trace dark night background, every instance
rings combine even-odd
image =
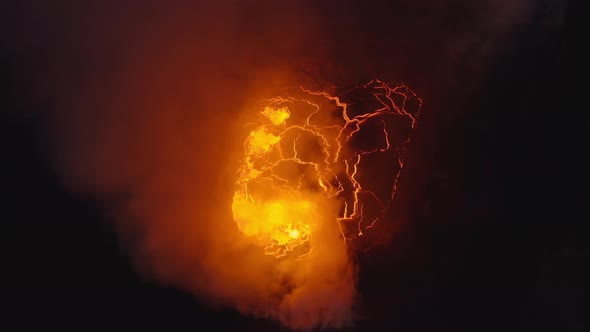
[[[404,174],[398,206],[403,207],[409,221],[400,227],[394,242],[359,257],[361,267],[360,286],[362,311],[371,318],[358,324],[357,331],[586,331],[590,328],[588,316],[590,247],[585,226],[587,219],[587,144],[590,131],[584,79],[581,74],[582,24],[576,2],[568,3],[563,29],[540,35],[534,26],[524,28],[516,38],[515,47],[493,59],[477,88],[464,95],[456,88],[454,93],[425,98],[425,113],[454,108],[453,116],[442,119],[425,115],[415,144],[424,148],[413,150],[408,157],[428,160],[427,166],[415,165]],[[184,292],[145,281],[136,274],[125,253],[120,250],[115,232],[103,220],[102,212],[92,202],[65,190],[45,154],[38,130],[41,120],[34,111],[48,106],[49,101],[32,93],[29,87],[44,73],[43,61],[29,62],[32,56],[0,51],[1,107],[0,133],[2,205],[0,264],[0,325],[16,323],[14,328],[1,327],[7,332],[33,326],[62,329],[119,328],[196,331],[211,323],[215,330],[248,331],[282,330],[272,322],[245,317],[231,311],[212,311]],[[379,15],[369,10],[359,10],[360,15]]]

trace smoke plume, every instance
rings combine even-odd
[[[187,290],[213,306],[232,307],[245,314],[275,319],[294,329],[347,326],[354,321],[355,285],[357,274],[352,253],[339,236],[338,225],[327,217],[312,245],[319,249],[308,260],[294,261],[287,258],[277,262],[243,237],[231,216],[231,201],[245,132],[243,124],[248,121],[251,101],[270,96],[276,88],[310,82],[318,84],[334,81],[353,84],[384,76],[388,79],[409,81],[426,100],[439,92],[458,69],[473,79],[516,25],[529,22],[533,1],[483,1],[477,7],[467,0],[461,10],[445,2],[411,6],[404,2],[384,8],[361,3],[329,1],[314,5],[303,1],[237,1],[165,2],[136,1],[87,3],[60,1],[15,5],[18,19],[4,21],[22,30],[21,37],[2,38],[12,56],[19,57],[24,65],[44,68],[34,89],[50,100],[51,108],[42,112],[49,154],[69,189],[99,201],[141,274],[158,282]],[[452,22],[449,13],[464,13],[444,36],[439,27]],[[413,9],[415,22],[405,21],[404,7]],[[322,215],[335,216],[337,205],[325,207]],[[431,46],[442,52],[431,58]]]

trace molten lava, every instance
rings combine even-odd
[[[310,252],[309,240],[319,225],[318,207],[328,200],[339,200],[341,208],[333,221],[338,222],[344,239],[352,239],[373,226],[389,207],[397,188],[397,180],[403,167],[405,147],[420,111],[422,101],[405,85],[391,87],[377,79],[366,84],[336,95],[310,90],[300,87],[282,96],[264,100],[250,126],[249,133],[244,142],[244,153],[238,173],[232,207],[233,217],[242,232],[263,247],[266,254],[281,257],[293,252],[299,257]],[[390,175],[388,179],[375,179],[374,172],[385,167]]]

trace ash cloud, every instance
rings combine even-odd
[[[274,89],[303,82],[352,84],[378,78],[407,81],[428,105],[428,94],[443,94],[453,86],[447,84],[459,72],[475,83],[491,57],[510,45],[513,30],[530,23],[540,2],[510,0],[473,2],[434,1],[417,5],[405,1],[377,3],[328,1],[316,4],[298,1],[279,1],[151,2],[140,1],[87,3],[60,1],[19,4],[4,13],[15,13],[4,21],[5,31],[19,31],[2,35],[2,47],[25,70],[38,70],[38,78],[30,89],[50,102],[52,108],[42,111],[48,152],[70,190],[91,196],[101,203],[141,273],[160,282],[190,291],[215,306],[231,306],[244,313],[277,319],[292,328],[343,327],[353,322],[356,273],[353,257],[331,228],[320,232],[317,245],[327,248],[307,263],[286,262],[277,265],[243,239],[231,217],[231,198],[242,141],[245,105],[259,97],[268,96]]]

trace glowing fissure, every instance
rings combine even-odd
[[[391,138],[393,134],[390,124],[395,121],[404,123],[410,131],[415,125],[423,102],[405,85],[391,87],[379,80],[375,80],[335,97],[327,92],[314,91],[299,87],[289,95],[267,99],[257,112],[252,128],[244,143],[244,153],[237,177],[232,209],[234,219],[243,233],[254,238],[264,249],[266,254],[281,257],[295,251],[299,257],[310,252],[309,241],[319,223],[318,206],[328,199],[340,199],[342,207],[340,213],[333,218],[339,224],[343,239],[350,239],[362,235],[365,230],[372,227],[389,207],[397,189],[397,180],[403,167],[405,146],[409,140],[409,134],[404,132],[393,143]],[[391,185],[386,196],[374,192],[366,187],[361,179],[362,173],[360,166],[364,159],[376,154],[382,154],[395,159],[397,169],[393,171]],[[363,105],[343,101],[356,93],[370,96],[362,100]],[[376,201],[377,211],[367,216],[365,202]],[[351,111],[351,105],[355,107],[355,111]]]

